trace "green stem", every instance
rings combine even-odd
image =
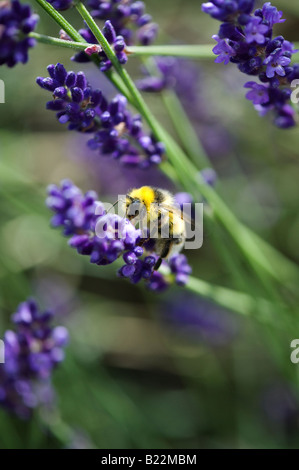
[[[159,45],[155,46],[131,46],[126,48],[126,51],[134,56],[165,56],[186,57],[196,59],[211,59],[215,57],[212,51],[213,45]]]
[[[126,48],[127,53],[137,57],[141,56],[141,57],[164,56],[181,57],[204,60],[205,59],[212,59],[216,57],[212,50],[214,46],[213,44],[208,45],[167,45],[145,46],[131,46]],[[297,50],[299,48],[299,44],[297,41],[294,45]]]
[[[160,131],[160,125],[155,119],[151,112],[144,101],[139,91],[136,87],[133,81],[125,69],[121,65],[118,60],[113,50],[91,15],[81,1],[76,6],[78,11],[89,27],[101,46],[108,58],[112,63],[129,91],[134,101],[134,103],[138,110],[140,111],[147,121],[149,125],[157,136],[159,135]]]
[[[248,316],[254,315],[258,310],[259,314],[259,320],[264,322],[273,321],[273,314],[274,306],[269,302],[263,299],[254,298],[247,294],[235,291],[224,287],[216,286],[199,279],[190,276],[186,287],[191,291],[205,298],[211,299],[221,306],[228,309],[243,315]]]
[[[129,100],[139,111],[144,117],[157,138],[159,139],[161,127],[159,123],[155,119],[151,112],[144,101],[140,93],[136,87],[133,81],[125,69],[120,64],[113,50],[91,15],[81,1],[76,6],[78,11],[87,24],[101,46],[107,56],[114,66],[127,89],[129,93]],[[178,178],[171,167],[168,162],[164,162],[161,167],[172,180],[177,182]]]
[[[37,40],[38,42],[50,45],[62,47],[69,48],[82,51],[86,49],[86,47],[90,44],[60,39],[53,37],[36,33],[32,32],[28,34],[28,36]]]
[[[179,99],[174,91],[170,90],[166,90],[162,92],[162,99],[170,117],[174,128],[188,156],[190,156],[194,163],[198,165],[201,169],[208,166],[211,166],[211,163],[207,157],[202,147],[198,137]],[[177,119],[179,115],[181,119]]]
[[[200,296],[206,298],[222,307],[245,316],[257,317],[260,321],[267,322],[273,322],[275,314],[275,305],[265,299],[249,294],[213,284],[194,277],[190,276],[186,285],[186,288]],[[97,269],[86,260],[85,266],[86,272],[89,276],[103,279],[107,277],[107,270]],[[162,274],[169,275],[169,271],[168,268],[162,265],[159,270]],[[283,322],[284,320],[281,314],[281,317],[276,316],[275,322],[276,326],[280,321]],[[110,279],[116,281],[113,268]],[[67,265],[63,265],[63,271],[69,272],[69,269]],[[121,265],[119,261],[116,261],[118,267]]]
[[[36,0],[36,1],[61,27],[74,41],[84,42],[84,39],[82,37],[74,27],[55,9],[51,4],[44,0]]]
[[[106,38],[83,3],[80,0],[76,5],[77,10],[88,26],[101,46],[103,50],[118,72],[123,69],[117,58],[114,52]]]

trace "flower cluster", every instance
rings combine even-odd
[[[132,45],[136,40],[143,45],[148,45],[153,42],[157,34],[158,28],[157,24],[153,23],[151,16],[145,13],[145,6],[143,2],[139,1],[132,2],[131,0],[90,0],[86,3],[91,9],[91,15],[95,18],[105,21],[103,29],[103,33],[114,51],[120,63],[124,65],[127,61],[126,45]],[[74,55],[73,59],[77,62],[87,62],[90,60],[89,56],[92,52],[97,53],[101,61],[101,70],[106,71],[112,67],[112,63],[107,57],[104,51],[101,50],[100,46],[94,46]],[[82,37],[89,43],[96,44],[97,42],[91,30],[87,27],[78,30]],[[137,26],[137,31],[135,35],[132,26]]]
[[[89,85],[83,72],[67,72],[62,64],[48,65],[49,78],[37,77],[37,84],[53,94],[53,99],[47,103],[47,109],[55,111],[60,124],[68,123],[69,130],[74,130],[88,134],[92,134],[92,138],[88,142],[89,147],[94,150],[98,150],[102,155],[109,155],[127,165],[136,166],[146,168],[153,164],[159,164],[165,151],[164,146],[161,142],[156,142],[153,136],[147,135],[143,130],[141,116],[133,116],[126,108],[127,103],[124,96],[118,95],[109,103],[100,90],[93,90]]]
[[[161,291],[168,287],[171,283],[175,282],[179,285],[185,285],[191,270],[184,255],[176,255],[169,259],[169,263],[163,263],[167,274],[163,275],[153,269],[158,257],[154,252],[144,257],[146,251],[153,251],[149,244],[145,245],[141,230],[135,228],[128,219],[119,216],[105,211],[104,205],[97,200],[97,195],[92,191],[83,194],[80,189],[68,180],[64,180],[59,187],[55,185],[51,185],[48,190],[47,206],[54,212],[51,224],[55,227],[63,227],[63,235],[70,236],[69,245],[77,250],[79,254],[90,256],[90,262],[99,265],[106,265],[112,263],[122,256],[125,263],[118,271],[118,276],[130,279],[132,283],[137,283],[143,279],[150,290]]]
[[[170,258],[168,266],[164,263],[163,267],[167,267],[167,271],[165,274],[154,270],[154,267],[158,258],[154,253],[142,259],[137,259],[144,253],[139,251],[140,247],[138,245],[135,249],[124,254],[123,258],[126,264],[118,271],[118,275],[129,279],[132,283],[136,284],[142,279],[146,280],[148,288],[154,291],[161,292],[167,289],[171,283],[175,282],[177,285],[184,286],[188,282],[188,277],[191,273],[191,268],[188,264],[185,256],[181,254],[174,255]],[[145,247],[150,250],[150,247]]]
[[[212,36],[218,42],[212,51],[217,55],[216,62],[237,63],[240,71],[251,76],[258,76],[261,83],[251,81],[246,83],[245,87],[250,89],[246,96],[255,106],[262,116],[271,110],[274,115],[274,124],[281,128],[288,128],[296,125],[295,111],[289,102],[291,95],[291,84],[293,80],[299,78],[299,64],[291,65],[291,57],[296,51],[293,44],[286,40],[281,36],[273,37],[273,26],[284,21],[281,12],[269,2],[265,3],[262,8],[253,11],[254,0],[231,0],[224,2],[220,0],[214,0],[203,4],[202,9],[213,17],[223,22],[217,35]]]
[[[50,324],[52,317],[52,313],[48,311],[40,312],[35,300],[29,300],[20,304],[16,313],[11,317],[15,327],[15,331],[7,330],[4,337],[5,357],[5,363],[0,365],[0,404],[20,417],[26,418],[30,416],[33,409],[40,405],[49,405],[53,399],[53,391],[51,385],[51,375],[53,370],[64,358],[64,347],[68,341],[68,332],[63,326],[52,328]]]
[[[73,60],[80,63],[89,62],[91,54],[96,54],[100,61],[100,70],[104,72],[108,71],[112,67],[112,63],[100,46],[97,42],[95,37],[89,28],[84,29],[80,29],[79,32],[86,42],[87,42],[93,45],[87,47],[84,51],[81,51],[73,56],[72,59]],[[126,45],[124,38],[120,35],[117,35],[113,26],[111,22],[107,20],[103,28],[103,33],[110,45],[113,49],[118,60],[120,64],[124,65],[127,61],[127,55],[125,51]],[[71,39],[65,35],[64,31],[62,31],[62,38],[67,39]]]
[[[0,2],[0,65],[6,64],[8,67],[12,67],[20,62],[24,64],[28,61],[28,50],[35,45],[35,39],[28,37],[28,34],[34,30],[39,19],[38,15],[32,13],[30,5],[26,4],[22,4],[17,0],[13,0],[10,2],[5,0]]]
[[[145,4],[143,1],[125,0],[87,0],[86,3],[93,18],[103,21],[109,20],[117,36],[122,37],[127,44],[131,45],[137,42],[143,45],[150,45],[155,39],[158,32],[158,25],[152,21],[151,15],[147,14],[145,10]],[[47,0],[56,10],[65,10],[73,5],[73,0]],[[91,33],[88,29],[83,29],[78,32],[89,42],[94,42]],[[82,53],[78,56],[82,58]]]
[[[153,42],[156,37],[158,30],[158,25],[152,22],[152,18],[149,14],[145,13],[145,5],[143,1],[121,0],[87,0],[87,4],[91,11],[92,16],[100,20],[110,20],[117,34],[122,36],[127,44],[130,45],[136,41],[136,39],[143,45],[147,45]],[[134,34],[134,26],[136,29],[136,34]]]

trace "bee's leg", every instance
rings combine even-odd
[[[173,239],[170,239],[165,242],[165,245],[154,267],[154,270],[158,270],[162,263],[163,259],[167,257],[170,251],[171,247],[173,243]]]
[[[154,271],[157,271],[161,265],[162,261],[162,259],[160,256],[154,266]]]

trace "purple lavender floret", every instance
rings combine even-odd
[[[187,258],[182,254],[175,254],[171,256],[168,262],[163,261],[162,266],[167,267],[169,272],[165,275],[158,271],[154,271],[155,264],[159,257],[153,253],[149,256],[147,256],[143,259],[139,259],[140,254],[132,252],[128,256],[126,253],[123,257],[126,264],[118,271],[118,276],[128,278],[133,284],[137,283],[142,279],[148,280],[147,287],[151,290],[162,292],[168,288],[173,282],[180,286],[184,286],[188,281],[189,275],[191,274],[192,270],[187,261]]]
[[[262,23],[262,18],[254,17],[246,24],[245,29],[246,41],[248,44],[255,43],[261,45],[265,43],[267,39],[266,34],[269,30],[268,26]]]
[[[144,280],[149,289],[161,292],[172,283],[175,282],[179,285],[185,285],[191,270],[184,255],[176,255],[169,259],[169,263],[164,263],[168,268],[169,274],[165,276],[153,270],[158,257],[154,252],[154,246],[145,245],[141,230],[135,228],[133,224],[127,219],[105,211],[104,205],[97,200],[97,196],[92,190],[83,194],[80,189],[68,180],[62,180],[60,187],[50,184],[48,191],[47,205],[54,213],[52,220],[53,227],[63,227],[63,234],[69,237],[69,245],[77,250],[79,254],[89,256],[91,263],[103,266],[114,262],[122,256],[125,263],[117,272],[120,277],[128,278],[133,284]],[[144,256],[146,250],[150,255]]]
[[[41,405],[51,405],[54,397],[54,393],[51,384],[51,375],[56,366],[64,360],[64,348],[68,342],[68,331],[64,326],[51,327],[53,315],[50,311],[40,312],[35,300],[30,299],[25,302],[21,303],[12,318],[15,328],[6,332],[4,336],[5,358],[5,363],[0,365],[0,405],[22,418],[29,418],[34,408]]]
[[[189,275],[191,274],[192,270],[187,261],[187,258],[182,254],[178,254],[176,255],[171,257],[169,261],[171,272],[175,277],[175,282],[179,285],[183,286],[187,283]]]
[[[140,252],[131,252],[127,255],[124,255],[123,258],[126,264],[121,267],[118,272],[118,276],[129,279],[131,283],[135,284],[139,282],[143,279],[145,280],[147,288],[152,291],[159,293],[163,292],[168,289],[173,280],[169,278],[169,276],[165,275],[158,271],[155,271],[154,268],[155,264],[159,257],[153,253],[140,260]],[[163,262],[164,267],[167,262]]]
[[[27,35],[34,30],[40,17],[32,12],[30,5],[20,3],[19,0],[13,0],[10,2],[5,0],[0,2],[0,66],[5,64],[9,67],[12,67],[19,63],[25,64],[28,60],[28,50],[35,45],[35,40]]]
[[[266,2],[263,6],[262,11],[262,15],[265,21],[271,27],[273,27],[275,23],[276,24],[282,23],[286,20],[282,18],[283,13],[282,11],[278,11],[277,8],[271,5],[271,2]],[[258,12],[259,14],[259,10],[257,10]]]
[[[282,48],[278,48],[273,51],[264,61],[264,65],[266,65],[266,76],[269,78],[273,78],[276,74],[280,76],[281,77],[285,77],[286,73],[285,67],[289,65],[292,59],[284,54],[288,54],[284,52],[283,52]]]
[[[122,36],[127,44],[130,45],[137,41],[143,45],[149,45],[155,40],[158,30],[158,25],[152,22],[152,17],[145,12],[145,3],[141,1],[125,0],[127,1],[117,0],[87,0],[87,6],[91,9],[91,13],[94,18],[105,21],[106,20],[110,21],[115,31],[117,36]]]
[[[229,45],[225,39],[221,39],[218,35],[213,35],[213,39],[217,41],[218,44],[212,50],[214,54],[218,56],[215,60],[216,63],[221,63],[222,61],[225,65],[229,63],[231,58],[235,56],[236,54],[235,50]]]
[[[140,255],[139,251],[135,252],[133,251],[124,255],[123,258],[126,264],[118,271],[119,276],[129,278],[132,283],[136,284],[142,279],[149,280],[153,273],[153,269],[157,259],[155,256],[148,256],[143,259],[139,259]]]
[[[251,81],[252,82],[247,82],[245,85],[246,88],[251,88],[251,92],[250,90],[246,95],[246,98],[252,101],[254,105],[263,105],[269,102],[270,97],[269,96],[269,89],[267,86],[258,84],[258,83]]]
[[[139,115],[134,116],[128,111],[126,98],[122,95],[117,95],[110,103],[99,89],[93,90],[88,83],[84,73],[67,72],[62,64],[48,65],[49,78],[38,77],[36,81],[40,87],[52,93],[53,99],[47,103],[47,109],[55,111],[57,118],[61,124],[68,124],[68,129],[91,135],[87,145],[92,149],[97,150],[102,155],[108,155],[126,165],[144,168],[161,163],[165,149],[162,143],[156,141],[154,137],[144,132],[142,121]]]
[[[253,2],[215,0],[204,4],[202,10],[213,17],[223,22],[220,27],[219,34],[212,37],[219,43],[212,49],[217,56],[215,62],[233,63],[237,64],[240,71],[248,75],[258,76],[263,85],[251,81],[246,83],[244,87],[252,89],[246,96],[257,108],[261,115],[266,115],[270,110],[274,116],[274,123],[277,127],[284,128],[292,127],[296,124],[295,111],[289,104],[291,93],[291,84],[294,79],[299,77],[298,64],[291,65],[292,55],[297,52],[293,44],[286,40],[281,36],[273,37],[273,26],[285,21],[282,17],[283,13],[269,2],[265,3],[262,8],[253,11]]]
[[[61,11],[66,10],[72,6],[73,4],[73,0],[47,0],[47,2],[51,4],[56,10]]]

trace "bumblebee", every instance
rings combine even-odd
[[[169,191],[149,186],[144,186],[130,190],[126,196],[125,205],[125,215],[134,225],[138,225],[142,229],[144,240],[143,244],[146,245],[150,243],[152,249],[159,257],[153,269],[158,270],[162,262],[162,260],[171,256],[176,253],[180,252],[184,245],[186,238],[186,225],[179,206],[175,202],[174,196]]]

